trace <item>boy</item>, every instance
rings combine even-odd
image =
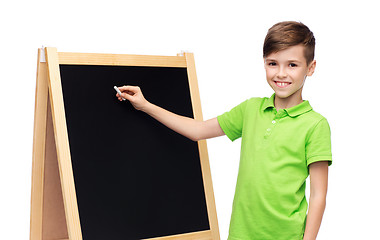
[[[122,96],[129,100],[136,109],[143,111],[173,130],[195,141],[226,135],[232,140],[242,137],[241,156],[229,232],[229,240],[301,240],[316,239],[325,207],[328,177],[328,166],[332,163],[329,125],[324,117],[313,111],[308,101],[302,100],[302,90],[306,77],[313,75],[316,65],[314,58],[315,39],[312,32],[304,24],[296,22],[280,22],[270,28],[264,41],[263,54],[267,81],[275,93],[269,98],[250,98],[231,110],[217,117],[203,122],[176,115],[146,101],[139,87],[125,86],[119,88],[123,95],[116,94],[120,101]],[[305,180],[310,173],[310,204],[306,217],[307,205],[305,194]]]

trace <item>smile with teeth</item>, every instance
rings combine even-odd
[[[282,88],[285,87],[289,86],[291,83],[289,82],[284,82],[274,81],[277,86]]]

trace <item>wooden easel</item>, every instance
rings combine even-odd
[[[196,78],[194,59],[191,53],[178,54],[177,56],[151,56],[104,54],[60,53],[54,48],[46,48],[38,50],[34,132],[32,182],[30,240],[44,239],[51,240],[61,240],[65,239],[76,240],[82,239],[82,234],[77,202],[75,185],[73,174],[68,136],[59,68],[59,64],[128,66],[170,66],[187,67],[191,96],[193,103],[194,119],[203,119],[200,107],[200,100]],[[156,238],[162,240],[186,239],[211,240],[220,240],[210,170],[207,151],[206,141],[199,141],[198,143],[201,160],[202,172],[207,203],[207,208],[211,230]]]

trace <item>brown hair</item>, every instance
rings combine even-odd
[[[290,21],[283,21],[285,22],[280,22],[274,25],[269,29],[264,42],[263,51],[263,56],[264,58],[271,54],[288,48],[297,45],[302,44],[305,46],[304,55],[306,59],[307,64],[311,63],[314,59],[315,41],[314,35],[307,26],[300,22]]]

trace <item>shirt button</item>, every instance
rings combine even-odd
[[[276,122],[277,121],[273,120],[272,123],[275,124]]]

